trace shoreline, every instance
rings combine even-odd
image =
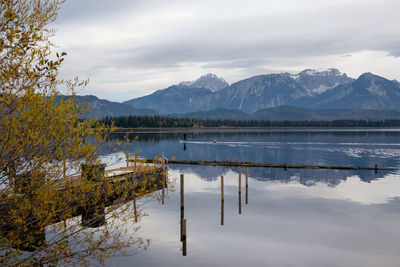
[[[376,130],[383,129],[392,130],[399,129],[400,131],[400,126],[388,127],[367,127],[369,126],[363,127],[358,126],[352,127],[314,127],[310,126],[298,127],[289,127],[291,126],[285,127],[226,127],[221,127],[159,127],[127,128],[119,127],[112,133],[117,133],[120,131],[142,131],[157,130],[155,131],[162,130],[186,130],[190,131],[199,130],[309,130],[307,129],[314,130],[319,130],[317,129],[326,130],[357,130],[378,129]]]

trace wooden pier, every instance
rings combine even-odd
[[[25,192],[23,188],[10,188],[0,194],[0,236],[17,235],[23,240],[34,235],[34,240],[21,247],[17,242],[15,246],[23,250],[34,251],[40,242],[45,242],[44,227],[78,216],[82,216],[82,227],[98,227],[105,224],[105,208],[116,203],[125,203],[159,190],[165,190],[167,179],[165,165],[140,163],[130,166],[106,170],[104,165],[93,165],[82,169],[82,174],[64,178],[57,181],[48,181],[41,185],[39,190],[33,192],[29,191]],[[49,210],[49,214],[45,214],[41,217],[31,209],[40,205],[48,194],[50,200],[44,210]],[[33,205],[24,205],[20,203],[31,203]],[[23,218],[23,222],[18,222],[18,218]]]

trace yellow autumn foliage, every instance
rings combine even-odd
[[[75,78],[69,81],[64,81],[57,78],[61,66],[67,53],[60,51],[54,53],[55,47],[49,39],[56,33],[49,26],[56,18],[63,1],[57,0],[0,0],[0,265],[23,266],[38,264],[54,265],[61,261],[68,263],[91,263],[90,259],[101,262],[125,248],[133,245],[145,249],[149,241],[131,235],[128,239],[115,224],[109,222],[96,230],[83,227],[81,222],[76,219],[77,214],[82,214],[81,207],[87,207],[92,214],[102,213],[105,207],[97,204],[105,201],[110,193],[122,199],[132,199],[131,189],[128,184],[119,188],[104,182],[104,178],[100,175],[98,180],[87,180],[77,183],[67,175],[70,170],[80,170],[82,162],[89,166],[96,166],[98,159],[97,151],[107,136],[112,130],[93,120],[79,120],[88,108],[74,100],[75,90],[88,83]],[[116,215],[127,211],[130,207],[123,202],[106,209],[106,213],[116,220],[123,221],[127,219]],[[64,87],[68,89],[68,97],[59,96],[59,90]],[[135,195],[146,194],[144,190]]]

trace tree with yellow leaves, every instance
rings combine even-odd
[[[105,183],[101,172],[102,166],[98,164],[97,150],[107,134],[112,130],[93,120],[79,120],[87,108],[75,102],[74,97],[76,88],[87,85],[85,81],[81,82],[76,78],[70,81],[61,81],[57,77],[66,53],[51,53],[54,46],[49,38],[55,33],[48,25],[54,21],[64,0],[0,0],[0,265],[20,266],[39,264],[51,265],[61,261],[69,263],[87,263],[91,260],[101,261],[117,253],[125,253],[124,248],[133,247],[137,249],[146,248],[148,241],[132,236],[126,236],[122,230],[117,227],[131,217],[119,216],[132,208],[125,203],[148,192],[148,187],[140,191],[127,183],[116,188],[115,184]],[[82,177],[87,177],[77,182],[68,175],[67,170],[79,170],[83,162]],[[60,86],[66,86],[71,96],[67,98],[58,96]],[[105,210],[106,203],[117,199],[126,200]],[[82,222],[77,219],[78,214],[82,216]],[[104,224],[105,215],[110,219]],[[98,228],[89,227],[102,226]]]

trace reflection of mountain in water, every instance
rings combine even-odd
[[[276,181],[288,183],[295,181],[306,186],[314,186],[318,183],[324,183],[330,186],[334,187],[338,185],[349,177],[357,175],[363,181],[368,183],[375,179],[381,178],[387,175],[390,172],[378,172],[376,175],[374,171],[358,171],[336,170],[326,170],[304,169],[288,169],[286,172],[284,169],[266,168],[248,168],[248,173],[249,177],[254,178],[260,181]],[[230,169],[222,167],[206,166],[184,165],[170,165],[171,169],[177,170],[182,173],[193,173],[203,179],[209,181],[215,181],[221,176],[225,175]],[[239,168],[231,168],[231,170],[237,173],[239,172]],[[243,176],[245,172],[245,168],[240,168]]]
[[[357,130],[353,131],[337,130],[272,130],[268,131],[258,130],[222,130],[182,131],[145,132],[132,134],[131,138],[137,135],[139,138],[137,143],[126,143],[118,149],[129,152],[140,152],[141,156],[148,158],[160,156],[163,151],[166,157],[171,159],[174,155],[177,160],[220,160],[247,161],[259,163],[266,163],[341,166],[372,167],[376,164],[380,167],[398,167],[400,155],[400,132],[396,131]],[[289,181],[296,179],[303,184],[312,185],[317,182],[322,182],[335,186],[350,176],[357,175],[366,182],[383,177],[387,172],[359,171],[288,169],[285,173],[284,169],[250,168],[249,175],[260,180],[272,180]],[[193,166],[179,166],[178,168],[184,172],[193,171],[205,180],[212,180],[224,174],[225,170],[215,167]],[[183,139],[183,133],[187,133],[187,139],[193,142],[186,145],[186,150],[178,140]],[[113,138],[120,139],[125,135],[113,135]],[[217,143],[212,142],[216,139]]]
[[[297,181],[302,184],[308,186],[313,186],[317,183],[324,183],[334,187],[344,181],[349,177],[354,176],[358,176],[363,181],[368,183],[375,179],[379,179],[385,176],[390,172],[378,172],[376,175],[374,171],[358,171],[336,170],[326,170],[304,169],[289,169],[286,171],[281,169],[253,168],[249,170],[249,175],[261,181],[266,180],[273,180],[289,182],[293,181]]]

